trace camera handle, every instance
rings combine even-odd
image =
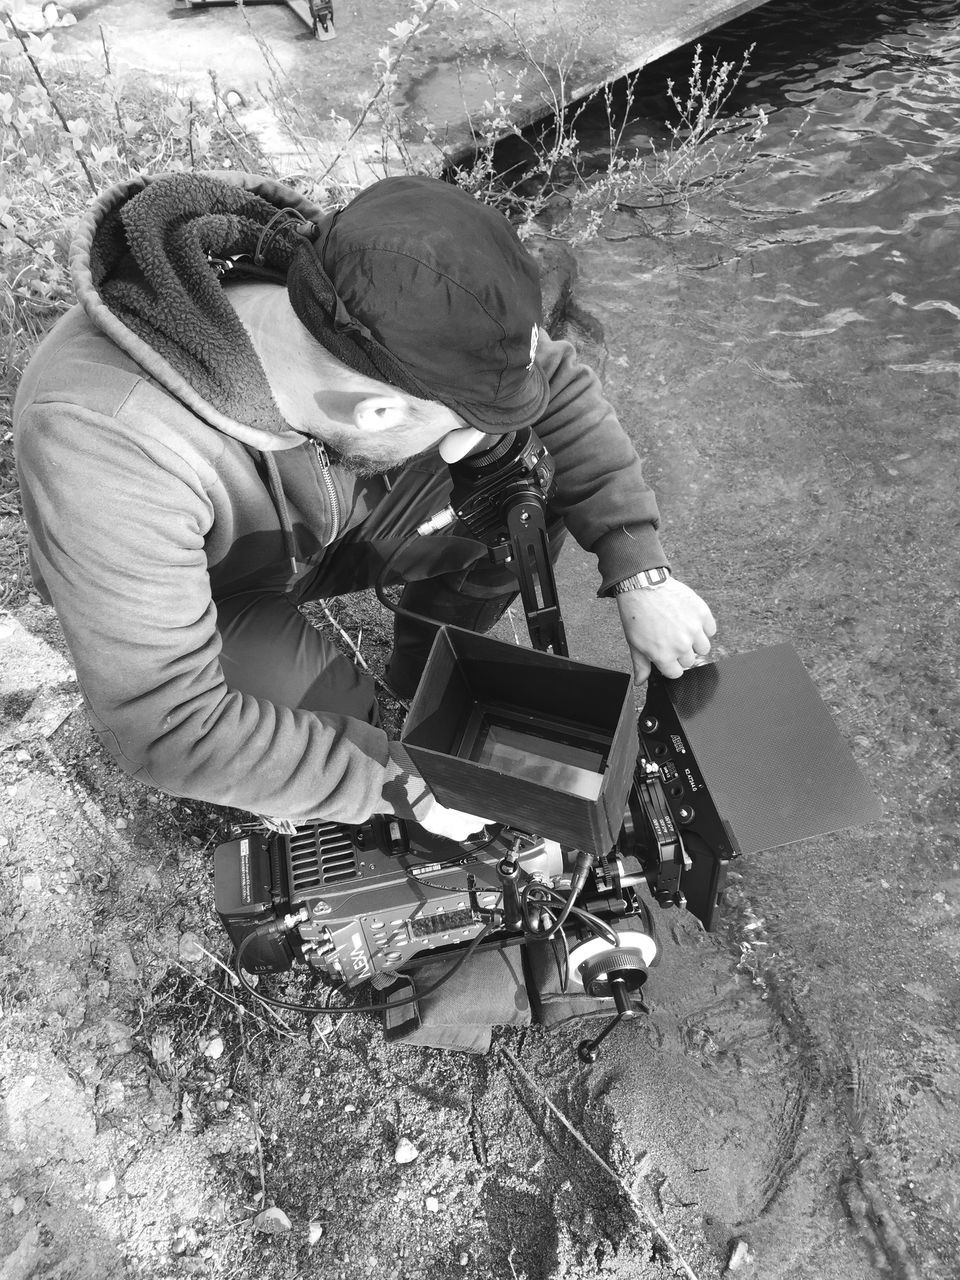
[[[638,1012],[649,1012],[640,997],[639,1008],[632,1003],[631,995],[641,990],[647,978],[646,968],[637,961],[636,953],[620,950],[611,950],[588,965],[583,975],[584,987],[588,994],[595,996],[612,996],[618,1012],[594,1039],[581,1041],[578,1047],[578,1055],[583,1064],[592,1064],[598,1059],[600,1045],[622,1020],[634,1018]]]
[[[472,536],[487,547],[490,560],[495,564],[507,566],[517,579],[532,647],[567,657],[568,649],[559,605],[547,530],[546,505],[555,488],[555,462],[530,427],[495,438],[491,444],[449,464],[452,486],[450,505],[419,527],[418,534],[438,532],[458,518]]]
[[[508,559],[512,570],[517,576],[529,634],[533,648],[542,651],[552,650],[555,655],[568,656],[565,630],[558,601],[555,577],[549,551],[549,542],[546,525],[544,500],[540,494],[528,493],[506,503],[505,515],[510,550]]]
[[[584,1064],[591,1065],[597,1061],[601,1044],[607,1037],[623,1020],[634,1018],[636,1011],[630,1001],[626,981],[616,977],[611,977],[609,994],[613,996],[618,1012],[594,1039],[581,1041],[578,1047],[578,1056]]]

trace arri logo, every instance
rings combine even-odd
[[[366,974],[370,967],[362,933],[357,929],[352,935],[348,944],[348,954],[355,976],[361,976]]]

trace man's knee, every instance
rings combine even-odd
[[[311,625],[284,594],[247,592],[218,603],[218,627],[222,643],[221,664],[228,687],[280,706],[351,717],[375,724],[380,720],[373,681],[340,653],[336,646]]]

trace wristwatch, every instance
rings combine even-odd
[[[614,584],[611,591],[615,595],[619,595],[629,591],[654,589],[663,585],[671,578],[671,570],[665,566],[659,566],[654,568],[644,570],[629,576]]]

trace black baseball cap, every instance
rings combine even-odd
[[[542,415],[550,396],[546,377],[534,361],[542,316],[539,270],[506,217],[459,188],[432,177],[404,176],[384,179],[365,189],[341,210],[322,221],[317,237],[300,244],[287,276],[288,294],[297,316],[318,341],[349,366],[417,396],[444,403],[483,432],[502,433],[534,424]]]

